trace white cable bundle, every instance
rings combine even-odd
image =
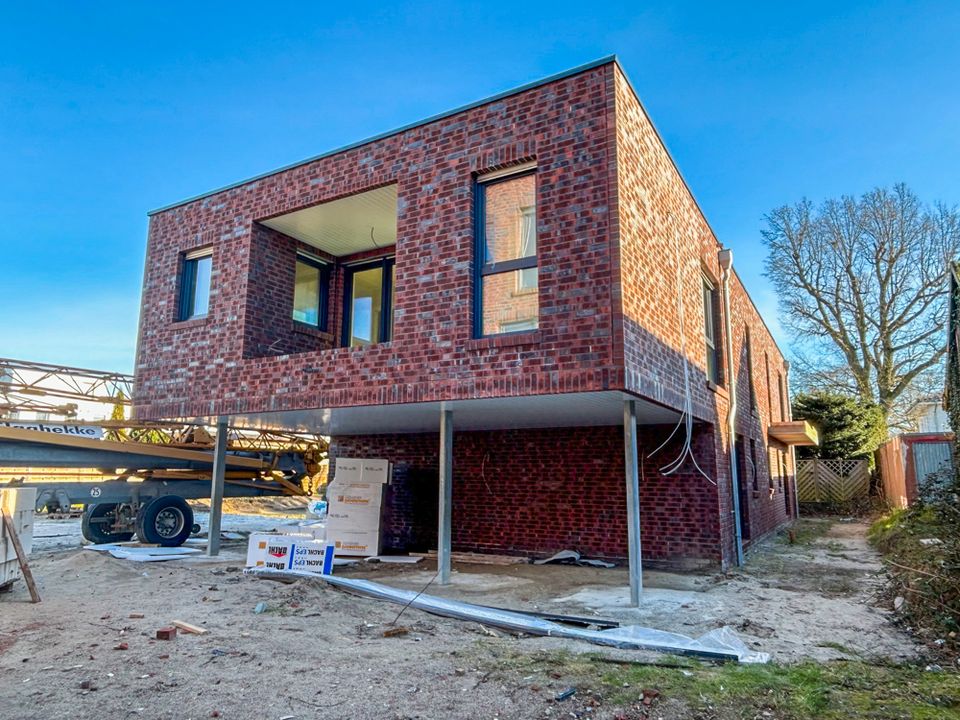
[[[675,256],[677,300],[680,329],[680,349],[683,356],[684,376],[684,400],[682,412],[677,424],[666,440],[648,456],[653,457],[668,444],[682,424],[685,430],[685,436],[683,446],[680,453],[674,460],[659,468],[660,472],[665,475],[671,475],[678,471],[689,457],[697,471],[710,483],[716,485],[715,481],[704,472],[697,462],[691,447],[693,427],[692,398],[690,387],[690,368],[685,343],[685,331],[681,265],[679,245],[679,239],[675,231]],[[672,221],[674,216],[670,212],[669,216]]]

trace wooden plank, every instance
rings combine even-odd
[[[210,632],[206,629],[180,620],[175,620],[170,623],[171,625],[191,634],[204,635]]]
[[[33,603],[40,603],[41,599],[38,591],[28,563],[26,554],[22,546],[11,515],[4,507],[0,512],[2,512],[4,526],[17,555],[18,560],[23,577],[28,589]]]
[[[213,464],[213,452],[182,449],[160,444],[133,442],[121,442],[57,434],[21,428],[7,427],[0,427],[0,439],[4,439],[59,446],[149,456]],[[258,469],[263,469],[267,466],[261,459],[228,455],[227,462],[228,466]]]

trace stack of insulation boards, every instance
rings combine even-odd
[[[385,490],[390,481],[391,471],[390,463],[383,459],[336,458],[333,482],[327,488],[328,511],[326,527],[327,541],[333,543],[337,555],[366,557],[380,555],[382,542],[381,521],[384,505]]]
[[[32,548],[32,535],[36,494],[36,488],[5,488],[0,491],[0,507],[11,515],[15,529],[25,553],[29,555]],[[21,577],[19,564],[14,544],[7,534],[4,523],[0,521],[0,589],[5,588]]]

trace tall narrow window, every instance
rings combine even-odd
[[[376,262],[348,267],[345,280],[344,346],[361,347],[389,341],[392,335],[393,319],[393,298],[394,258],[387,258]]]
[[[716,385],[720,385],[720,355],[718,349],[719,334],[717,330],[717,295],[715,287],[707,278],[703,276],[702,281],[704,317],[704,334],[706,345],[706,371],[707,379]]]
[[[756,444],[755,439],[751,438],[750,441],[750,463],[752,471],[752,489],[755,491],[759,491],[757,463]]]
[[[209,309],[209,299],[211,283],[212,257],[212,250],[208,249],[193,251],[184,256],[181,272],[180,294],[178,310],[178,320],[187,320],[207,316]]]
[[[535,170],[527,168],[524,172],[479,179],[477,197],[477,257],[478,275],[476,287],[476,334],[482,336],[536,329],[539,324],[536,194]]]
[[[744,339],[746,358],[746,368],[749,404],[751,411],[756,412],[757,408],[757,399],[755,389],[753,371],[751,334],[749,327],[745,327],[745,332]]]
[[[315,327],[322,331],[327,330],[328,303],[329,291],[330,269],[328,265],[308,256],[298,254],[296,260],[294,298],[294,304],[292,314],[293,320]]]
[[[787,401],[784,382],[782,374],[779,371],[777,374],[780,409],[780,419],[782,422],[786,422],[789,416],[787,410]]]

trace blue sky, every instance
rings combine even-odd
[[[742,3],[475,3],[452,8],[444,3],[339,4],[315,3],[37,3],[5,4],[0,11],[0,251],[4,288],[0,311],[0,355],[123,371],[132,371],[148,211],[149,210],[616,52],[721,241],[735,249],[735,264],[776,333],[775,298],[762,273],[761,216],[776,205],[907,181],[924,199],[960,203],[960,41],[960,2]]]

